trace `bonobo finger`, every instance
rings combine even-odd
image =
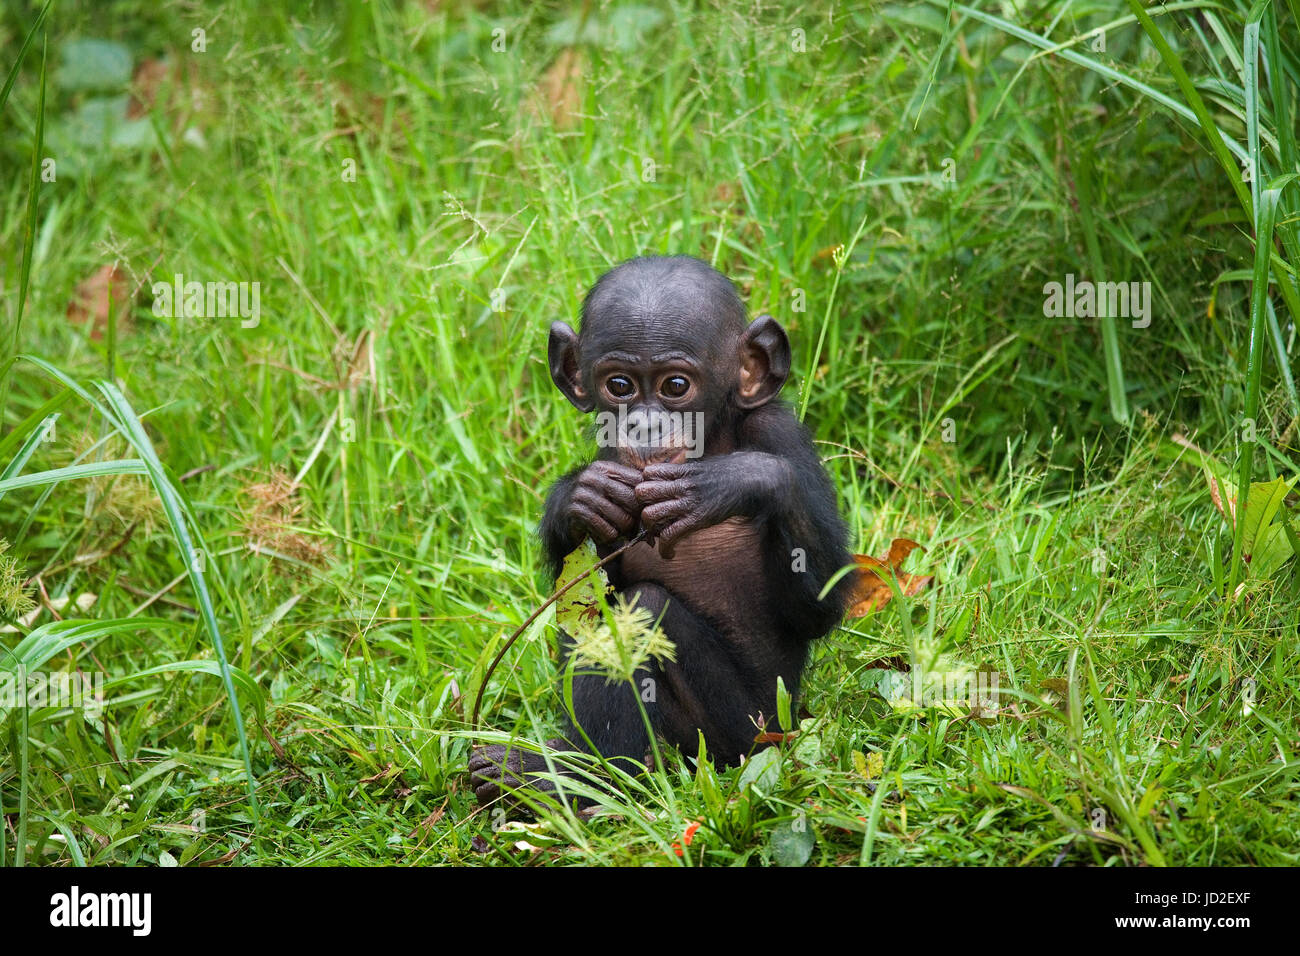
[[[642,473],[639,469],[614,461],[597,461],[592,464],[588,470],[593,470],[628,487],[635,487],[642,479]]]
[[[678,541],[694,529],[694,523],[690,517],[685,517],[670,524],[659,532],[657,540],[664,557],[671,557],[674,547]]]
[[[574,494],[572,500],[600,516],[611,526],[622,532],[626,532],[635,525],[640,509],[634,499],[627,508],[617,502],[612,501],[596,492],[580,488]]]
[[[505,753],[505,748],[500,745],[481,745],[473,747],[468,764],[469,771],[473,774],[489,767],[500,766]]]
[[[642,506],[653,503],[686,498],[691,494],[691,485],[685,481],[644,481],[635,488],[635,501]]]
[[[613,502],[625,510],[636,512],[638,508],[634,493],[634,486],[627,485],[618,479],[608,477],[598,474],[593,474],[588,480],[578,482],[577,491],[585,491],[596,497]]]
[[[605,521],[622,533],[626,534],[637,524],[640,508],[633,502],[631,511],[625,509],[618,504],[602,498],[594,501],[591,506]]]
[[[688,503],[679,499],[676,499],[648,506],[642,511],[641,518],[643,525],[650,529],[657,537],[661,537],[664,527],[689,514],[690,510]]]
[[[647,465],[643,472],[643,481],[670,481],[687,477],[696,470],[696,466],[691,464],[666,462]]]
[[[473,747],[468,764],[472,787],[478,800],[482,804],[490,803],[501,795],[500,782],[510,774],[508,766],[508,755],[505,747],[498,745],[486,745]]]
[[[588,533],[597,544],[606,544],[616,539],[619,535],[618,530],[602,517],[591,507],[579,500],[575,494],[570,511],[572,521]]]

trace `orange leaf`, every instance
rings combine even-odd
[[[1212,500],[1216,508],[1229,523],[1235,525],[1236,519],[1236,498],[1226,494],[1220,489],[1218,480],[1207,471],[1206,476]]]
[[[888,553],[883,559],[865,555],[853,555],[858,567],[855,572],[849,598],[848,617],[862,617],[884,607],[892,598],[893,592],[889,582],[890,577],[895,577],[904,596],[913,596],[928,586],[933,579],[933,575],[917,575],[901,572],[900,567],[910,553],[921,546],[912,540],[904,538],[894,538]]]
[[[797,732],[788,733],[774,732],[763,732],[756,735],[754,739],[754,744],[782,744],[792,740],[798,735]]]

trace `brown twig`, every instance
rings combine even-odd
[[[529,626],[549,607],[574,586],[627,551],[646,537],[646,533],[643,528],[630,540],[564,586],[556,591],[531,614],[510,636],[491,662],[480,683],[473,708],[470,727],[477,728],[481,704],[484,692],[490,678],[507,651]]]

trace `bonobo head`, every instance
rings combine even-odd
[[[775,319],[765,315],[748,324],[744,307],[731,281],[703,262],[688,256],[632,258],[603,275],[585,297],[579,334],[562,321],[550,328],[548,355],[552,378],[571,403],[584,412],[598,412],[598,441],[604,448],[616,447],[620,461],[638,468],[655,461],[676,461],[700,456],[716,446],[738,415],[766,404],[779,392],[790,371],[791,358],[787,334]]]

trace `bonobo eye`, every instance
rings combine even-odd
[[[605,381],[605,389],[613,398],[624,399],[631,397],[636,391],[636,386],[628,377],[621,375],[613,375]]]
[[[689,392],[691,385],[690,381],[684,376],[678,375],[673,375],[664,380],[660,386],[660,392],[664,397],[671,398],[681,398]]]

